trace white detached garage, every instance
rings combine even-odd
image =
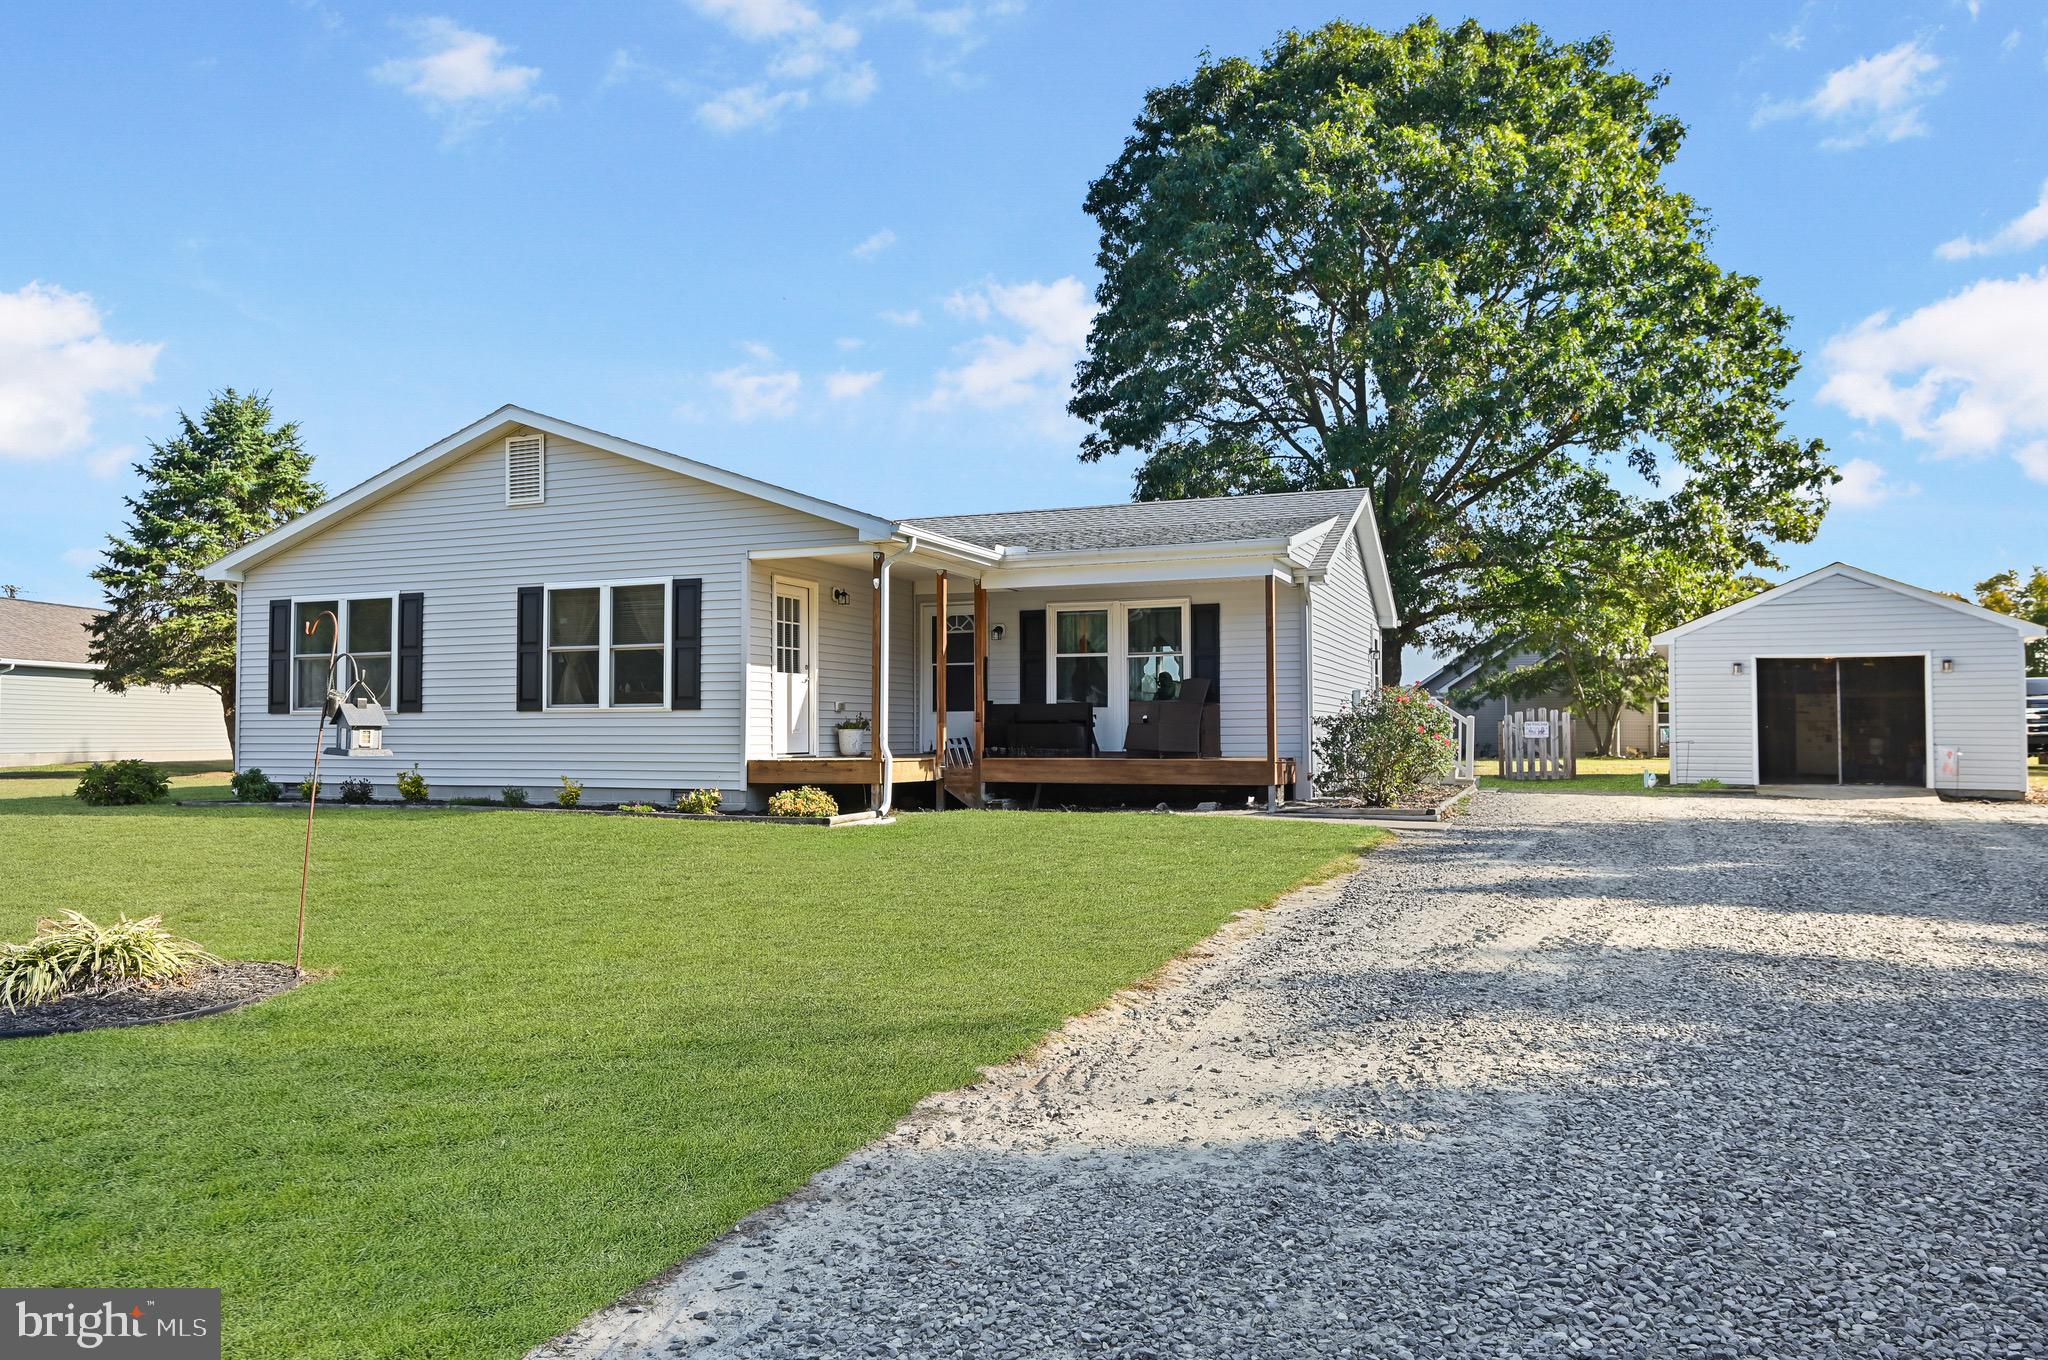
[[[1925,787],[1959,795],[2020,798],[2026,793],[2025,716],[2025,642],[2044,634],[2042,627],[1841,563],[1834,564],[1659,635],[1652,640],[1669,665],[1672,778],[1681,784],[1713,779],[1729,784],[1857,784]]]

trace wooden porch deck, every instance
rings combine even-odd
[[[1127,786],[1175,786],[1292,784],[1295,779],[1295,760],[1285,757],[1271,764],[1263,757],[1159,758],[1109,754],[1090,757],[987,757],[980,763],[979,782]],[[810,784],[871,785],[880,781],[877,761],[864,757],[788,757],[748,760],[747,775],[749,784],[774,785]],[[897,755],[893,762],[894,784],[938,782],[941,772],[936,752]],[[954,767],[952,777],[970,776],[970,767]],[[1277,764],[1278,779],[1271,777]]]

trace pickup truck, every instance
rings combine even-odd
[[[2026,680],[2027,749],[2031,756],[2048,756],[2048,677],[2033,677]]]

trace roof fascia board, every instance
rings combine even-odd
[[[97,664],[89,662],[78,662],[24,658],[0,657],[0,666],[21,666],[35,668],[96,672],[102,668]]]
[[[1050,587],[1111,587],[1162,582],[1276,578],[1290,583],[1297,579],[1297,570],[1269,555],[1258,559],[1169,560],[999,566],[984,573],[982,581],[987,589],[1016,589]]]

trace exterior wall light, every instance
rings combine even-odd
[[[998,623],[990,626],[989,635],[991,642],[1000,643],[1005,635],[1005,626]]]
[[[1955,669],[1955,661],[1951,658],[1942,658],[1940,662],[1940,668],[1943,673],[1952,673]]]
[[[1731,667],[1730,674],[1734,676],[1740,676],[1744,674],[1744,663],[1738,660],[1731,663]]]

